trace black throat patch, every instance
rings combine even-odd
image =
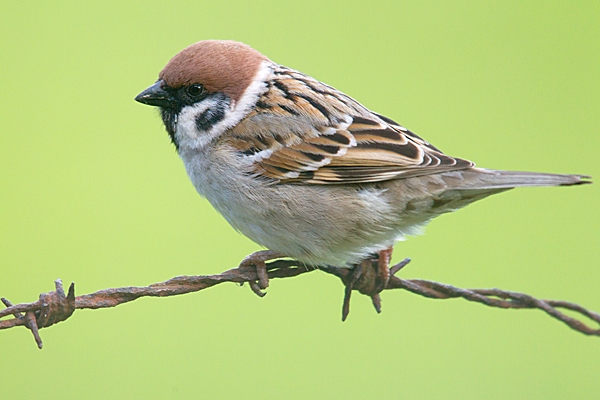
[[[172,142],[178,151],[179,146],[175,138],[175,134],[177,123],[177,117],[180,110],[176,110],[171,108],[164,108],[160,107],[160,112],[162,120]]]

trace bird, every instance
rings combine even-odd
[[[372,294],[374,304],[388,281],[391,252],[395,242],[420,233],[428,222],[439,215],[456,210],[490,195],[523,186],[567,186],[591,183],[590,176],[492,170],[477,167],[469,160],[448,155],[413,132],[388,117],[372,111],[342,92],[301,72],[276,63],[246,44],[227,40],[203,40],[186,47],[174,56],[159,73],[157,81],[134,98],[138,102],[159,108],[161,118],[195,188],[239,232],[266,249],[250,254],[239,265],[256,267],[258,279],[250,284],[257,294],[268,285],[265,262],[285,257],[316,267],[332,266],[357,269],[365,260],[376,260],[378,285]]]

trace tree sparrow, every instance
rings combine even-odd
[[[553,186],[592,183],[587,176],[500,171],[476,168],[471,161],[446,155],[437,148],[389,118],[371,111],[343,93],[298,71],[279,65],[245,44],[231,41],[205,40],[191,45],[173,57],[159,74],[159,80],[136,97],[137,102],[159,107],[164,125],[184,164],[190,178],[200,195],[205,196],[233,227],[257,243],[269,249],[252,254],[242,262],[242,266],[256,265],[260,289],[267,286],[265,261],[282,257],[290,257],[310,265],[351,267],[377,255],[382,291],[389,276],[388,264],[394,242],[418,233],[433,218],[443,213],[456,210],[484,197],[520,186]]]

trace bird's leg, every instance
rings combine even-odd
[[[367,263],[370,267],[371,260],[365,260],[360,264],[355,265],[347,281],[345,281],[345,291],[343,303],[342,316],[342,321],[345,321],[349,313],[350,309],[350,302],[351,294],[355,284],[357,283],[362,276],[364,270],[367,266]]]
[[[254,293],[261,297],[265,296],[266,293],[261,291],[268,287],[269,281],[266,266],[266,261],[274,260],[279,258],[286,257],[286,255],[270,250],[264,250],[255,252],[245,257],[237,268],[241,268],[253,266],[256,270],[258,281],[250,281],[249,284]]]
[[[390,278],[390,273],[389,264],[391,260],[393,249],[391,246],[390,248],[383,250],[378,253],[377,262],[377,269],[376,282],[371,297],[372,301],[377,313],[381,313],[381,299],[379,293],[384,290],[388,283]]]
[[[356,264],[351,272],[343,281],[346,287],[343,305],[342,318],[343,322],[347,318],[349,311],[349,303],[352,290],[357,290],[361,293],[370,296],[377,312],[381,313],[381,301],[380,294],[386,287],[392,274],[397,272],[401,267],[394,266],[392,272],[389,266],[391,259],[393,248],[391,247],[381,251],[372,257],[362,261],[360,264]],[[403,266],[410,260],[405,260]]]

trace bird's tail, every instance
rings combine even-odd
[[[463,172],[463,182],[453,189],[459,190],[480,189],[508,189],[517,187],[540,186],[568,186],[592,183],[591,177],[583,175],[576,175],[554,174],[529,172],[509,171],[491,170],[479,168],[472,168]]]
[[[434,215],[457,210],[471,203],[482,199],[494,194],[506,191],[516,187],[539,186],[568,186],[592,183],[589,176],[579,175],[568,175],[526,172],[490,170],[481,168],[470,168],[463,170],[446,172],[439,174],[445,184],[445,188],[434,196],[434,204],[431,211]]]

